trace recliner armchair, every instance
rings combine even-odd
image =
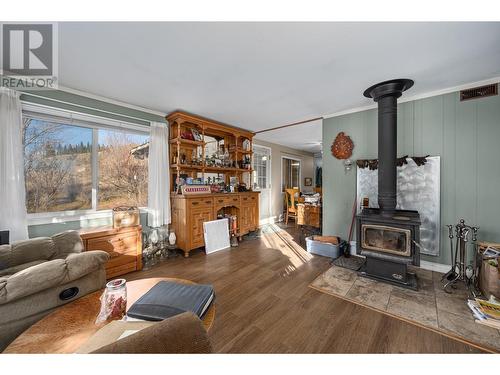
[[[50,237],[41,237],[0,246],[0,352],[23,331],[49,313],[57,307],[90,293],[103,288],[106,282],[105,264],[109,257],[108,253],[103,251],[89,251],[83,252],[83,243],[77,231],[67,231]]]

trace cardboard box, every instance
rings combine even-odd
[[[112,212],[113,216],[113,227],[116,228],[135,226],[140,224],[140,216],[139,209],[136,207],[121,206],[123,207],[117,207],[113,208]]]

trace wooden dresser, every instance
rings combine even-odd
[[[241,192],[239,193],[184,195],[172,194],[172,228],[176,235],[177,239],[177,246],[184,251],[185,256],[188,257],[191,250],[204,246],[204,240],[203,223],[207,221],[216,220],[218,213],[226,213],[237,216],[237,224],[238,228],[237,232],[239,237],[257,229],[259,225],[259,192]]]
[[[85,251],[96,250],[106,251],[110,254],[110,258],[106,265],[106,275],[108,279],[134,271],[142,269],[142,228],[140,225],[131,227],[121,228],[104,227],[81,230],[80,235],[84,244]]]

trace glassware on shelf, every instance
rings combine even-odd
[[[148,269],[155,265],[154,255],[154,251],[150,244],[143,250],[143,269],[147,270]]]

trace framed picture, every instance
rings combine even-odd
[[[312,186],[312,178],[306,177],[305,180],[304,185],[307,186]]]
[[[198,130],[196,129],[191,129],[191,132],[193,137],[195,141],[201,141],[202,139],[202,138]]]

